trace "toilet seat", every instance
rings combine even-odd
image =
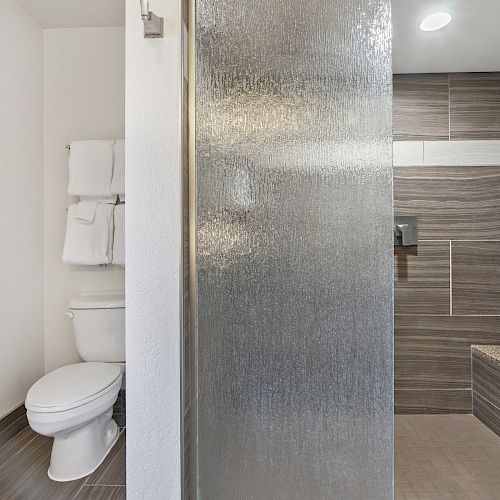
[[[65,366],[50,372],[39,380],[32,386],[27,395],[25,405],[28,411],[32,412],[49,413],[61,412],[73,409],[105,396],[109,392],[115,390],[115,383],[122,375],[122,368],[114,363],[92,362],[84,362]]]

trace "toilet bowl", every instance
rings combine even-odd
[[[112,419],[112,408],[117,399],[122,379],[122,371],[119,365],[95,362],[88,362],[69,365],[53,371],[35,383],[29,391],[26,399],[27,417],[31,428],[37,433],[54,438],[48,475],[54,481],[68,481],[78,479],[91,473],[100,465],[118,438],[119,430],[117,425]]]
[[[54,438],[48,474],[54,481],[70,481],[89,475],[99,466],[118,439],[119,428],[112,418],[112,411],[122,385],[124,353],[124,298],[122,293],[102,293],[84,294],[71,298],[69,315],[73,319],[77,350],[85,362],[64,366],[49,373],[36,382],[29,390],[25,402],[29,426],[37,433]]]

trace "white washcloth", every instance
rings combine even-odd
[[[114,231],[113,250],[113,254],[112,263],[118,265],[125,266],[125,204],[120,204],[116,206],[114,212]]]
[[[91,224],[94,222],[97,205],[97,201],[81,201],[77,203],[74,209],[74,217],[75,221],[81,224]]]
[[[125,191],[125,141],[122,139],[115,141],[114,148],[113,175],[112,173],[111,192],[114,194],[120,195],[124,195]]]
[[[110,264],[112,257],[113,232],[114,224],[113,215],[114,205],[110,204],[97,204],[93,222],[85,224],[75,220],[75,215],[76,205],[74,204],[69,206],[68,211],[65,244],[64,242],[63,262],[71,264],[91,265]]]
[[[83,196],[80,198],[80,202],[76,204],[74,217],[77,222],[84,224],[89,224],[93,223],[95,215],[97,204],[102,203],[108,203],[112,204],[116,203],[116,195],[108,197],[91,197]]]
[[[91,196],[111,196],[111,182],[113,166],[113,147],[114,141],[108,140],[93,140],[71,142],[69,164],[69,182],[68,191],[70,195]]]

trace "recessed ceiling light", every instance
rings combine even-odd
[[[422,20],[420,27],[421,30],[426,32],[439,30],[445,27],[450,23],[452,19],[451,15],[445,12],[440,12],[431,15]]]

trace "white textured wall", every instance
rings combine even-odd
[[[0,331],[0,418],[23,402],[27,391],[33,382],[43,374],[43,258],[42,205],[43,186],[42,141],[42,51],[43,44],[42,29],[12,0],[0,0],[0,150],[1,154],[0,165]]]
[[[126,71],[126,179],[127,201],[126,242],[127,264],[126,284],[127,318],[127,495],[129,499],[181,499],[180,402],[180,332],[181,200],[180,124],[181,62],[181,28],[179,0],[151,0],[151,10],[165,17],[166,38],[145,40],[137,0],[127,0]]]
[[[87,291],[124,289],[124,270],[113,266],[106,269],[93,266],[74,266],[63,264],[61,258],[65,233],[66,217],[65,207],[75,199],[67,194],[68,172],[68,153],[63,146],[76,139],[102,139],[124,137],[125,112],[125,36],[123,27],[50,29],[44,31],[44,248],[45,283],[44,288],[44,320],[45,368],[47,372],[66,364],[79,360],[74,341],[71,321],[63,314],[67,309],[68,299],[73,294]]]

